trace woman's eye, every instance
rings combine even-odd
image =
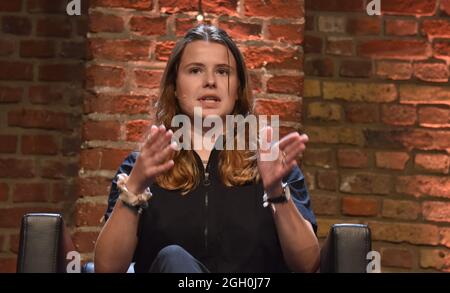
[[[189,73],[197,74],[201,72],[201,69],[199,68],[191,68],[189,71]]]
[[[228,75],[230,73],[228,69],[218,69],[218,73],[221,75]]]

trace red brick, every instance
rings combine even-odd
[[[389,194],[391,189],[391,176],[387,175],[364,173],[357,173],[353,174],[341,174],[340,191],[348,193],[374,194]]]
[[[204,12],[215,14],[236,15],[237,13],[237,0],[215,0],[217,1],[209,0],[203,0],[202,3],[202,7]],[[193,1],[185,0],[160,0],[159,3],[160,11],[163,13],[167,13],[169,14],[181,12],[193,11],[197,12],[198,8],[198,3]]]
[[[82,59],[82,60],[86,59],[87,53],[87,46],[84,40],[81,42],[62,42],[61,44],[61,48],[59,56],[62,57],[70,59]]]
[[[31,160],[8,159],[0,159],[0,178],[30,178],[35,176],[34,165],[33,161]]]
[[[78,197],[99,196],[104,196],[109,194],[109,189],[111,185],[111,179],[103,177],[82,177],[78,179]]]
[[[55,211],[55,209],[47,207],[33,206],[35,207],[26,207],[4,208],[0,208],[0,227],[5,228],[19,228],[20,226],[23,215],[33,212],[50,212]]]
[[[303,159],[303,161],[306,165],[319,167],[326,168],[332,168],[336,166],[333,153],[334,153],[331,149],[311,148],[306,148]]]
[[[345,33],[346,27],[346,20],[347,19],[342,16],[326,15],[319,15],[318,18],[318,31],[324,33]]]
[[[407,104],[445,104],[450,105],[450,87],[427,86],[417,85],[411,85],[405,84],[400,86],[399,95],[400,93],[400,102]]]
[[[412,65],[408,62],[395,62],[381,61],[377,63],[377,68],[376,73],[379,77],[388,79],[397,80],[407,80],[412,77],[413,69]]]
[[[53,155],[57,154],[58,150],[58,145],[56,141],[54,136],[48,135],[23,135],[21,139],[21,150],[22,154],[36,154],[49,155]]]
[[[104,214],[106,211],[107,206],[104,204],[95,203],[87,202],[82,203],[77,203],[75,209],[75,222],[77,227],[84,226],[100,226],[103,220]]]
[[[98,33],[101,32],[106,32],[119,33],[124,30],[124,22],[122,17],[114,15],[104,14],[96,11],[89,13],[89,28],[90,32]]]
[[[31,81],[33,78],[33,64],[24,62],[10,61],[0,61],[0,80],[20,80]]]
[[[327,100],[334,99],[343,99],[349,101],[360,101],[381,103],[386,102],[391,102],[397,100],[397,90],[394,84],[384,83],[358,83],[327,81],[323,81],[323,98]]]
[[[381,6],[382,13],[400,15],[411,15],[416,16],[433,15],[436,8],[436,0],[424,0],[420,1],[412,0],[391,0],[389,1],[385,1]]]
[[[81,37],[86,38],[86,36],[88,32],[88,22],[85,18],[81,18],[76,21],[76,25],[77,35]]]
[[[4,257],[0,258],[0,272],[3,273],[16,273],[17,263],[17,257],[12,257],[14,258],[8,257]]]
[[[76,81],[81,82],[84,77],[84,64],[49,64],[45,65],[39,65],[39,81],[59,81],[74,82]]]
[[[0,153],[15,153],[17,148],[17,136],[15,135],[0,135],[0,142],[1,140],[0,149]]]
[[[132,141],[139,142],[143,140],[143,135],[151,124],[151,121],[145,120],[135,120],[131,121],[128,121],[126,125],[126,140],[128,141]]]
[[[297,0],[274,1],[268,2],[263,2],[259,0],[246,0],[244,4],[245,14],[247,16],[261,16],[289,18],[299,18],[304,16],[304,10],[303,1]]]
[[[99,150],[100,149],[82,149],[80,152],[80,168],[84,169],[93,170],[97,170],[100,168],[100,164],[101,154]]]
[[[30,86],[29,91],[29,98],[32,104],[52,104],[57,103],[57,102],[62,100],[64,94],[60,91],[51,86],[45,85],[38,85],[34,86]]]
[[[450,222],[450,203],[446,202],[428,201],[422,203],[422,212],[423,216],[427,221],[442,222]]]
[[[348,0],[344,1],[336,0],[305,0],[305,5],[306,11],[315,10],[319,11],[346,12],[361,12],[365,11],[363,3],[365,1],[359,0]]]
[[[167,31],[166,27],[167,17],[163,17],[153,18],[142,16],[135,16],[130,19],[129,27],[130,25],[130,31],[137,33],[141,35],[166,35]]]
[[[373,222],[369,222],[369,227],[371,228],[372,236],[372,241],[387,241],[396,243],[405,242],[413,244],[438,245],[439,241],[439,230],[436,226],[427,224],[407,223],[391,223]]]
[[[436,131],[420,129],[403,129],[399,130],[365,130],[364,133],[368,146],[374,147],[397,148],[405,148],[409,150],[413,149],[426,150],[447,150],[449,146],[448,141],[450,141],[450,132],[444,131]]]
[[[428,269],[430,268],[445,272],[450,272],[450,255],[447,250],[437,249],[420,249],[420,267],[423,268]]]
[[[252,69],[264,67],[268,69],[284,69],[301,70],[302,66],[302,55],[300,51],[296,49],[286,48],[281,49],[277,48],[259,47],[247,47],[243,49],[243,54],[248,67]]]
[[[423,21],[421,30],[422,34],[426,35],[429,38],[450,38],[450,21],[445,19],[427,19]]]
[[[376,166],[379,168],[389,169],[396,170],[404,170],[407,163],[410,157],[409,157],[408,153],[402,152],[376,152],[375,156],[376,160]]]
[[[327,102],[328,103],[320,102],[314,102],[307,105],[307,114],[308,120],[325,121],[338,121],[342,120],[342,109],[341,105]]]
[[[150,41],[130,40],[116,40],[94,39],[89,39],[89,47],[91,51],[93,58],[98,59],[102,59],[120,61],[131,61],[144,60],[149,58],[150,46]]]
[[[305,30],[308,31],[313,31],[315,28],[315,21],[316,17],[313,15],[310,14],[305,16]]]
[[[374,123],[379,121],[379,109],[377,105],[369,104],[348,104],[345,108],[345,114],[349,122],[356,123]]]
[[[387,35],[402,36],[413,36],[417,34],[418,30],[418,25],[416,21],[415,20],[395,19],[389,19],[385,20],[385,32]]]
[[[219,25],[221,29],[225,30],[228,34],[234,40],[257,40],[261,38],[262,25],[254,23],[248,23],[233,21],[221,21]],[[283,33],[289,33],[287,27]],[[280,36],[280,40],[284,40],[281,34]]]
[[[29,18],[25,17],[15,16],[8,16],[6,15],[2,17],[2,31],[5,33],[13,34],[18,35],[30,35],[32,28],[32,24]]]
[[[450,228],[441,228],[440,231],[440,244],[445,246],[449,248],[450,248]]]
[[[325,171],[318,171],[317,174],[317,185],[319,189],[321,189],[333,191],[337,190],[339,182],[338,174],[337,171],[333,170]]]
[[[270,78],[267,82],[267,93],[278,93],[291,94],[300,96],[302,94],[303,84],[303,76],[285,76],[282,75],[278,76],[274,76]]]
[[[80,167],[91,170],[99,170],[97,169],[106,170],[117,170],[120,165],[129,154],[131,150],[108,149],[104,149],[99,148],[95,149],[88,149],[80,151]]]
[[[15,42],[7,40],[0,40],[0,56],[8,56],[14,53],[15,51]]]
[[[448,41],[435,41],[434,44],[433,48],[434,54],[435,57],[441,59],[450,60],[450,42]]]
[[[449,174],[450,160],[449,155],[441,154],[416,154],[415,161],[415,169],[423,171],[427,171],[437,173]]]
[[[305,60],[304,71],[305,75],[310,76],[331,77],[334,75],[334,67],[333,60],[330,58],[312,58],[308,56],[306,56]]]
[[[261,73],[257,72],[250,72],[249,75],[249,84],[254,94],[263,92],[262,85],[262,78]]]
[[[372,63],[368,61],[358,60],[349,60],[347,61],[345,60],[341,62],[340,70],[339,72],[340,76],[347,77],[355,78],[360,77],[368,77],[371,75],[372,69]]]
[[[23,93],[23,89],[22,88],[4,87],[0,86],[0,103],[14,103],[19,102],[22,98]]]
[[[310,139],[310,143],[325,143],[334,144],[338,143],[354,145],[363,146],[365,140],[362,132],[360,129],[341,127],[331,127],[309,126],[305,128],[305,131],[308,135]]]
[[[419,175],[414,176],[399,176],[396,181],[395,188],[397,193],[401,193],[416,196],[414,197],[430,196],[448,198],[450,198],[450,178],[446,177],[431,176]]]
[[[48,184],[42,183],[17,183],[14,188],[12,195],[13,202],[44,202],[48,201],[48,197],[49,191]]]
[[[424,81],[433,82],[447,82],[449,78],[449,70],[447,64],[443,63],[418,63],[414,65],[414,73],[417,79]]]
[[[10,111],[8,114],[8,125],[26,128],[56,129],[64,130],[65,129],[70,129],[70,114],[66,113],[61,113],[44,110],[40,110],[22,109],[23,110]]]
[[[44,41],[34,40],[27,40],[25,41],[21,41],[20,46],[20,55],[21,57],[30,58],[47,58],[54,57],[55,53],[55,44],[53,41],[49,41],[45,40]]]
[[[82,139],[85,140],[102,140],[117,141],[120,136],[120,123],[117,121],[85,121],[83,126]]]
[[[303,33],[304,29],[303,25],[298,24],[270,24],[268,27],[269,39],[274,40],[280,42],[291,42],[295,44],[301,44],[303,41]]]
[[[175,20],[175,24],[176,36],[184,36],[187,32],[190,29],[196,26],[196,20],[192,18],[178,18]]]
[[[437,128],[444,127],[450,127],[450,109],[441,108],[435,107],[429,106],[431,107],[426,107],[420,108],[418,113],[420,125],[426,127],[433,127]]]
[[[358,55],[365,57],[370,57],[376,59],[390,58],[412,60],[420,60],[427,59],[431,54],[431,50],[430,45],[426,41],[410,40],[371,40],[360,43],[357,49]]]
[[[378,201],[375,199],[358,197],[343,197],[342,200],[342,214],[349,216],[375,216],[378,214],[379,206]]]
[[[137,114],[144,114],[150,112],[150,106],[156,101],[156,97],[147,96],[129,95],[122,95],[112,96],[104,94],[102,94],[95,96],[90,96],[85,99],[85,104],[84,108],[85,113],[106,113],[110,114],[117,113],[125,113],[130,115]]]
[[[450,16],[450,0],[441,0],[440,3],[441,3],[440,7],[441,11],[445,12],[446,14]]]
[[[94,252],[94,249],[96,241],[98,237],[99,232],[86,232],[78,231],[80,232],[75,232],[72,238],[75,246],[76,250],[81,253],[90,253]]]
[[[91,65],[87,68],[86,77],[86,84],[87,88],[90,88],[98,86],[116,87],[121,87],[124,85],[125,77],[125,72],[123,68],[114,66]]]
[[[338,204],[339,206],[338,198],[335,194],[331,194],[319,192],[314,192],[316,193],[311,194],[311,203],[314,208],[314,213],[318,215],[336,215],[338,212]]]
[[[401,105],[382,105],[381,112],[381,118],[382,122],[388,125],[403,126],[407,126],[414,125],[417,119],[416,110],[415,106]]]
[[[40,174],[42,178],[58,179],[62,179],[66,177],[78,177],[78,163],[71,163],[66,161],[54,160],[42,160],[40,163]]]
[[[0,202],[5,201],[7,201],[9,196],[9,188],[8,184],[4,183],[0,183]],[[2,246],[2,241],[0,241],[0,249]]]
[[[71,156],[78,155],[80,150],[81,144],[81,139],[79,135],[75,135],[77,136],[69,137],[63,137],[62,140],[62,154],[65,156]]]
[[[22,0],[10,0],[8,1],[2,1],[0,4],[0,11],[5,12],[17,12],[21,10],[22,5]]]
[[[135,83],[137,87],[153,89],[158,89],[160,85],[160,83],[162,76],[162,72],[157,71],[153,70],[135,70],[134,73],[135,79]]]
[[[304,40],[304,52],[307,54],[318,53],[318,54],[322,53],[323,43],[323,42],[321,37],[309,35],[305,35]]]
[[[326,48],[325,50],[327,54],[342,56],[349,56],[353,55],[353,48],[354,40],[350,38],[346,37],[328,37],[326,43]]]
[[[421,212],[421,208],[420,203],[412,201],[401,200],[397,200],[385,199],[383,201],[383,205],[382,216],[386,218],[394,219],[409,220],[416,220]]]
[[[175,42],[170,41],[167,41],[163,42],[157,42],[155,49],[155,54],[156,60],[161,61],[168,61],[170,55],[174,46],[175,46]]]
[[[368,153],[358,149],[340,149],[337,151],[337,155],[338,163],[339,167],[350,168],[364,168],[368,167]]]
[[[347,25],[346,30],[348,34],[357,36],[360,35],[379,35],[381,32],[381,19],[377,17],[374,17],[370,16],[372,17],[356,18],[352,18],[347,21]]]
[[[115,0],[90,0],[89,5],[90,3],[90,7],[98,7],[119,8],[129,8],[141,10],[151,10],[153,1],[151,0],[135,0],[131,1]]]
[[[413,267],[414,259],[413,253],[409,249],[395,248],[382,248],[381,253],[381,262],[382,266],[391,267],[403,268],[410,269]]]
[[[301,100],[272,99],[255,99],[255,112],[258,115],[279,115],[279,119],[282,121],[301,121],[301,113],[302,105]]]
[[[56,37],[67,38],[71,36],[72,30],[72,23],[69,18],[65,17],[59,18],[61,17],[50,17],[52,18],[37,19],[36,32],[37,36],[50,37]]]

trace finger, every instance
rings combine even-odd
[[[167,146],[161,151],[157,153],[155,157],[155,161],[159,164],[160,164],[168,160],[169,159],[171,159],[175,151],[176,146],[176,142],[172,142],[171,144]]]
[[[272,134],[273,130],[272,127],[268,126],[265,126],[260,132],[260,136],[259,141],[260,151],[262,151],[264,152],[269,150],[272,143]]]
[[[308,142],[309,139],[307,135],[305,134],[300,135],[298,132],[292,132],[287,135],[280,140],[280,148],[283,149],[287,146],[291,144],[296,140],[300,141],[304,143]]]
[[[153,153],[156,151],[158,151],[158,149],[156,146],[160,144],[162,138],[163,140],[165,132],[165,128],[163,128],[160,126],[158,127],[157,128],[156,133],[151,138],[148,144],[150,145],[149,150]]]
[[[169,145],[173,134],[172,130],[167,130],[169,131],[165,131],[160,137],[160,138],[154,145],[155,152],[159,152],[160,151]]]
[[[152,125],[150,131],[150,135],[146,138],[145,145],[147,147],[152,145],[153,143],[157,138],[159,133],[159,129],[156,125]]]
[[[303,142],[300,141],[296,141],[292,144],[287,146],[286,147],[283,151],[285,152],[286,156],[285,160],[287,161],[291,161],[291,160],[296,158],[299,154],[305,150],[305,146]]]
[[[159,175],[165,172],[170,169],[174,166],[174,161],[172,160],[170,160],[164,163],[154,167],[155,174],[158,175]]]

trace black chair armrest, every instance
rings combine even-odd
[[[57,214],[37,213],[23,215],[21,226],[17,267],[17,273],[37,273],[35,272],[48,273],[65,272],[66,259],[65,258],[67,252],[75,249],[66,230],[61,215]]]
[[[367,225],[355,224],[335,224],[330,229],[329,233],[321,250],[320,269],[320,273],[365,273],[367,265],[370,261],[366,259],[368,251],[371,251],[371,236],[369,227]]]

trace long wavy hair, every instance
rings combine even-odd
[[[248,75],[245,63],[241,53],[234,42],[225,31],[214,26],[202,24],[189,30],[184,37],[176,44],[168,61],[161,81],[159,98],[156,104],[156,123],[163,124],[166,128],[175,131],[171,126],[172,118],[178,114],[182,114],[175,94],[177,74],[184,48],[191,42],[200,40],[222,44],[230,50],[236,61],[238,77],[238,96],[232,113],[228,114],[246,116],[253,113],[251,105],[253,101],[248,81]],[[219,153],[219,172],[221,181],[227,186],[237,186],[259,181],[255,151],[251,150],[225,150]],[[196,188],[200,182],[200,171],[192,150],[181,149],[174,154],[174,167],[156,178],[156,183],[163,188],[171,190],[180,190],[183,195]],[[246,131],[246,141],[248,141],[248,131]],[[237,131],[234,131],[236,140]]]

